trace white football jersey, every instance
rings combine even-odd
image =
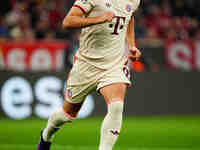
[[[113,18],[112,22],[108,22],[100,24],[90,26],[82,29],[80,40],[80,47],[76,54],[77,58],[85,61],[90,64],[102,69],[109,69],[117,65],[124,64],[126,60],[125,53],[125,40],[127,28],[132,15],[136,10],[139,6],[140,0],[78,0],[74,3],[74,7],[79,7],[82,11],[86,13],[86,17],[94,17],[99,16],[105,11],[110,10],[114,12],[116,16]]]

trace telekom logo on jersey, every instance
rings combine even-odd
[[[114,18],[116,22],[113,24],[114,23],[110,24],[109,25],[110,28],[114,28],[113,32],[110,34],[114,35],[118,35],[119,34],[119,30],[122,30],[124,26],[126,19],[126,17],[116,16]]]

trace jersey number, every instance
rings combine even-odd
[[[109,25],[110,28],[114,28],[114,31],[110,34],[114,35],[118,35],[119,34],[119,30],[122,30],[124,26],[126,18],[126,17],[115,16],[114,19],[117,21],[113,24],[114,23],[110,24]]]

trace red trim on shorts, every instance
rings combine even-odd
[[[80,8],[82,12],[86,14],[87,13],[85,9],[81,6],[76,4],[74,4],[73,7],[75,7]]]
[[[70,120],[74,120],[76,117],[71,116],[69,113],[65,112],[64,108],[62,106],[62,109],[67,118],[72,119]]]
[[[123,104],[123,100],[119,99],[111,99],[108,103],[107,101],[107,105],[108,105],[115,102],[122,102]]]
[[[74,55],[73,60],[74,65],[77,59],[77,56],[75,56]]]

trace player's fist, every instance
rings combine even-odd
[[[142,54],[139,49],[135,47],[130,47],[132,48],[129,48],[130,53],[129,58],[130,60],[134,61],[138,60],[141,56]]]
[[[114,12],[110,11],[105,11],[100,17],[100,21],[103,22],[111,22],[112,20],[115,16]]]

